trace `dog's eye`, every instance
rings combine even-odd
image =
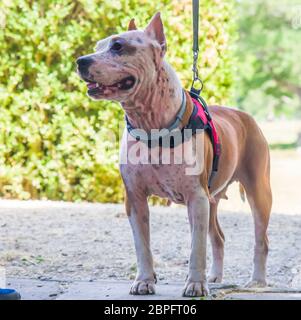
[[[117,41],[113,43],[111,47],[111,50],[117,52],[121,50],[122,48],[122,44],[118,41]]]

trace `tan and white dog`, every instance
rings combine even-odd
[[[184,296],[201,296],[209,294],[206,272],[206,242],[208,231],[212,245],[213,260],[208,280],[210,282],[221,282],[223,274],[224,236],[217,219],[217,209],[220,199],[224,197],[228,186],[235,181],[240,181],[241,193],[245,191],[253,213],[255,230],[254,266],[252,278],[248,285],[255,286],[266,286],[266,262],[268,251],[267,230],[271,208],[272,198],[270,186],[270,161],[268,145],[255,121],[246,113],[225,107],[211,106],[209,109],[218,132],[222,150],[218,172],[209,191],[208,180],[212,169],[213,149],[209,137],[205,133],[192,136],[191,140],[203,139],[201,154],[202,164],[200,174],[187,174],[187,161],[179,164],[174,161],[169,164],[155,163],[121,163],[120,168],[126,191],[126,210],[133,233],[137,258],[137,276],[130,290],[130,294],[154,294],[156,280],[150,246],[149,213],[147,199],[151,194],[167,198],[171,201],[187,205],[191,232],[191,251],[188,276],[183,291]],[[143,31],[137,30],[134,20],[130,21],[128,31],[119,35],[114,35],[98,42],[95,52],[77,59],[79,76],[87,82],[89,96],[95,100],[104,99],[119,101],[125,111],[128,120],[134,128],[139,128],[148,133],[153,129],[167,128],[175,120],[183,100],[181,84],[175,72],[164,59],[167,47],[160,14],[158,12]],[[145,143],[131,139],[130,134],[125,129],[121,150],[121,158],[126,158],[133,147]],[[192,111],[192,102],[187,93],[187,100],[185,113],[179,127],[183,128],[189,119]],[[172,158],[185,143],[167,151]],[[146,148],[148,153],[157,151],[162,153],[162,148],[158,146],[150,149]]]

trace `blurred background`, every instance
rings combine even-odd
[[[143,28],[151,16],[157,11],[161,11],[168,43],[167,59],[176,70],[186,88],[190,87],[192,59],[192,25],[190,0],[172,1],[115,0],[111,1],[89,0],[46,0],[42,1],[20,0],[13,1],[1,0],[0,8],[0,197],[8,199],[43,199],[73,201],[118,202],[123,201],[123,189],[118,170],[118,150],[108,137],[112,131],[118,134],[123,118],[123,110],[114,102],[94,102],[86,97],[86,85],[77,77],[75,62],[77,57],[92,51],[97,40],[126,30],[129,20],[134,17],[139,28]],[[299,184],[301,177],[301,156],[297,149],[301,147],[301,41],[301,2],[294,0],[279,1],[263,0],[201,0],[200,35],[200,74],[205,84],[203,95],[209,104],[213,103],[236,107],[252,114],[259,123],[270,144],[272,156],[272,184],[274,192],[274,211],[296,213],[301,211]],[[237,188],[229,191],[237,199]],[[244,205],[237,200],[237,210]],[[233,209],[233,201],[225,204]]]

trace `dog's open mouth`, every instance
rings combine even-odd
[[[129,76],[113,84],[109,85],[104,85],[104,84],[91,81],[87,81],[88,93],[90,95],[110,94],[114,93],[119,90],[127,90],[131,89],[134,85],[136,81],[135,77],[131,76]]]

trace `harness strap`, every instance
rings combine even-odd
[[[210,189],[213,180],[218,171],[219,161],[219,160],[221,153],[221,146],[216,128],[213,121],[206,104],[205,102],[201,103],[202,99],[200,96],[196,97],[193,93],[192,95],[192,99],[195,106],[197,106],[197,114],[194,115],[194,118],[199,118],[204,124],[204,129],[208,134],[210,138],[213,148],[213,157],[212,168],[208,183],[208,188]]]

